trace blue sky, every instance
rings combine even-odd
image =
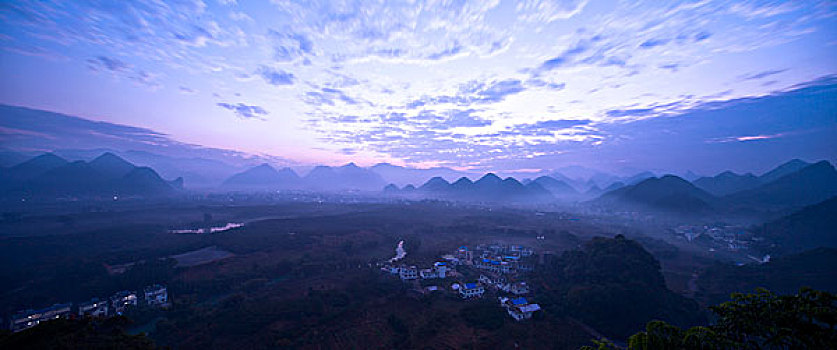
[[[836,157],[834,89],[817,90],[821,104],[812,107],[808,99],[783,98],[806,112],[763,117],[732,105],[783,95],[813,81],[832,86],[837,69],[837,3],[831,1],[389,1],[186,1],[8,1],[0,3],[0,103],[50,110],[96,120],[149,128],[182,142],[277,156],[298,164],[359,162],[501,170],[550,169],[577,163],[601,168],[689,168],[682,158],[695,153],[702,161],[690,167],[713,171],[720,167],[760,170],[790,158]],[[722,103],[734,113],[720,119],[707,111]],[[785,150],[772,157],[764,154]]]

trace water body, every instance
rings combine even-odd
[[[394,262],[398,260],[403,259],[406,255],[407,253],[403,246],[404,242],[403,240],[398,243],[398,244],[396,248],[396,255],[388,262]]]
[[[226,231],[244,226],[244,223],[228,223],[223,226],[218,226],[206,228],[192,229],[181,229],[169,230],[170,233],[181,234],[197,234],[214,233]]]
[[[221,260],[234,256],[235,255],[230,252],[219,249],[215,246],[213,246],[172,256],[169,257],[177,260],[177,267],[188,267],[206,264]]]

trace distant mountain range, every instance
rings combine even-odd
[[[263,164],[234,175],[223,182],[222,189],[235,190],[296,190],[329,191],[357,190],[366,191],[378,191],[386,185],[386,181],[378,174],[369,169],[359,167],[352,162],[341,167],[317,166],[302,178],[290,168],[284,168],[277,170],[268,164]]]
[[[146,167],[138,167],[111,153],[104,153],[90,162],[80,161],[70,162],[51,153],[47,153],[8,168],[0,169],[0,194],[5,197],[42,197],[49,198],[70,196],[75,197],[99,197],[140,196],[145,197],[170,195],[183,188],[183,179],[179,178],[173,181],[164,181],[153,169]]]
[[[817,204],[808,206],[792,214],[765,224],[759,229],[759,233],[766,239],[763,247],[758,247],[766,252],[774,254],[781,253],[791,253],[821,247],[837,248],[837,209],[837,195]]]
[[[636,184],[608,190],[588,204],[603,207],[673,212],[685,214],[697,214],[715,212],[747,211],[764,212],[793,209],[820,202],[837,194],[837,172],[828,161],[822,161],[812,164],[797,160],[792,160],[758,177],[751,174],[740,175],[730,172],[724,172],[713,177],[703,177],[692,183],[673,175],[647,179]],[[599,188],[593,187],[586,193],[591,196]]]
[[[650,178],[633,185],[622,187],[608,192],[589,203],[599,206],[615,208],[621,207],[634,209],[673,212],[684,214],[696,214],[710,212],[713,208],[714,196],[698,188],[691,183],[679,177],[672,175],[666,175],[659,178]]]
[[[492,173],[488,173],[476,181],[472,181],[466,177],[462,177],[452,184],[440,177],[432,178],[417,188],[410,185],[400,188],[393,184],[387,186],[384,190],[386,194],[411,198],[433,198],[457,201],[474,202],[519,203],[538,203],[554,201],[555,197],[549,191],[536,181],[524,184],[511,177],[503,179]]]

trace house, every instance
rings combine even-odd
[[[115,293],[110,299],[113,312],[120,315],[126,310],[130,307],[137,307],[137,292],[133,291],[128,291],[126,290]]]
[[[167,287],[157,284],[145,287],[144,290],[144,299],[147,306],[152,307],[165,307],[169,305],[168,300]]]
[[[78,307],[78,316],[83,317],[87,316],[94,317],[107,317],[109,309],[109,304],[107,300],[101,300],[97,298],[94,298],[87,302],[80,303]]]
[[[41,322],[61,318],[70,318],[72,303],[66,303],[64,304],[58,304],[39,310],[29,310],[21,311],[11,317],[10,322],[10,328],[13,332],[17,332],[36,326]]]
[[[446,262],[436,262],[434,265],[434,269],[436,273],[438,278],[445,278],[447,275],[447,271],[448,267]]]
[[[506,309],[508,314],[517,321],[531,318],[534,312],[538,311],[542,308],[537,304],[530,304],[525,298],[521,297],[512,299],[503,297],[499,298],[501,305]]]
[[[461,297],[466,299],[476,297],[480,297],[484,294],[484,290],[483,286],[477,283],[463,283],[465,284],[460,284],[459,293]]]
[[[509,288],[508,292],[509,292],[516,295],[521,295],[528,294],[529,292],[529,288],[526,282],[518,282],[510,285]]]
[[[431,279],[436,278],[438,277],[435,270],[433,269],[421,269],[419,272],[420,277],[423,279]]]
[[[400,267],[389,265],[385,265],[385,266],[381,268],[381,270],[390,274],[399,274],[400,272]]]
[[[412,266],[408,267],[402,267],[399,274],[401,279],[404,280],[414,280],[418,278],[418,272],[416,267],[415,266]]]

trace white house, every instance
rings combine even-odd
[[[408,267],[402,267],[399,274],[401,279],[404,280],[414,280],[418,278],[418,272],[416,267],[415,266],[412,266]]]
[[[109,309],[109,304],[107,300],[99,300],[98,298],[94,298],[87,302],[80,303],[78,307],[78,315],[81,317],[87,316],[98,317],[107,317]]]
[[[38,310],[27,310],[19,312],[11,317],[10,322],[10,327],[13,332],[17,332],[36,326],[41,322],[61,318],[69,318],[71,311],[71,303],[67,303],[65,304],[56,304],[50,307]]]
[[[466,299],[476,297],[481,297],[484,293],[484,289],[481,284],[473,283],[466,283],[461,285],[459,289],[459,293],[461,297]]]
[[[437,262],[434,264],[434,268],[438,278],[444,278],[447,276],[447,272],[448,268],[446,262]]]
[[[535,311],[537,311],[541,309],[538,304],[531,304],[523,297],[513,299],[505,298],[500,298],[500,302],[502,306],[506,308],[508,314],[517,321],[520,321],[526,319],[530,319]]]
[[[144,292],[144,299],[147,306],[154,307],[163,307],[168,306],[168,299],[167,288],[158,284],[153,285],[145,287]]]
[[[509,286],[509,292],[516,295],[521,295],[528,294],[529,292],[529,288],[526,282],[516,282],[518,283],[514,283]]]
[[[114,313],[121,315],[127,308],[132,307],[136,307],[138,299],[136,291],[128,291],[126,290],[115,293],[110,299],[112,308]]]

